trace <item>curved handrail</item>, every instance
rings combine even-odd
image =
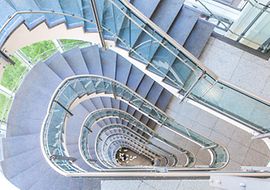
[[[177,146],[170,143],[156,134],[151,130],[149,129],[148,131],[151,131],[151,133],[147,132],[147,131],[147,127],[133,116],[123,111],[116,109],[110,108],[105,108],[103,109],[95,110],[95,111],[88,115],[83,125],[84,127],[81,128],[80,141],[79,145],[80,143],[81,154],[86,162],[90,156],[89,152],[82,150],[90,150],[90,147],[87,146],[87,140],[89,133],[89,128],[90,130],[92,125],[93,127],[94,125],[95,120],[98,120],[108,118],[118,118],[122,120],[125,120],[131,123],[131,125],[136,126],[136,128],[141,130],[142,131],[146,131],[145,133],[150,136],[156,138],[179,151],[188,155],[188,166],[191,167],[191,166],[194,162],[194,156],[189,151],[185,151],[181,148]],[[111,128],[115,126],[115,124],[110,125],[106,126],[100,130],[96,138],[96,142],[98,142],[100,134],[109,127]],[[149,140],[139,135],[140,137],[149,143],[153,145]],[[158,147],[155,144],[154,146],[160,149],[163,151],[168,153],[168,151]],[[97,145],[96,143],[95,148],[95,149],[97,153],[99,149],[97,149]],[[128,127],[124,127],[123,130],[126,128],[132,131],[134,131]],[[109,114],[113,112],[117,114]],[[105,143],[106,139],[102,142]],[[123,126],[118,124],[117,126]],[[125,116],[126,114],[126,117],[122,117]],[[95,116],[97,115],[98,117]]]
[[[196,73],[189,78],[185,85],[181,85],[181,77],[175,76],[179,72],[170,66],[167,67],[172,74],[168,74],[164,75],[164,71],[156,65],[149,61],[137,51],[133,51],[133,47],[129,47],[128,43],[110,29],[103,25],[102,26],[103,31],[120,41],[127,48],[133,53],[138,57],[152,67],[153,67],[157,75],[162,75],[166,80],[168,79],[173,87],[177,88],[181,87],[179,98],[188,98],[200,103],[201,104],[238,122],[260,133],[266,133],[270,131],[270,127],[265,123],[269,122],[265,117],[263,121],[253,119],[259,116],[253,117],[249,115],[259,114],[252,109],[254,108],[248,109],[251,113],[248,115],[243,112],[239,113],[238,110],[233,109],[223,106],[212,99],[210,94],[216,93],[214,89],[218,88],[220,86],[224,89],[222,93],[229,91],[234,98],[230,98],[230,104],[238,105],[236,107],[243,106],[237,101],[235,99],[242,96],[247,100],[246,103],[249,104],[256,105],[261,113],[265,115],[269,115],[270,109],[270,103],[252,94],[230,84],[228,84],[224,81],[219,79],[216,75],[202,65],[199,60],[188,52],[180,45],[135,8],[124,0],[107,0],[127,19],[141,30],[151,37],[152,41],[156,42],[167,51],[185,65],[189,64],[194,65],[196,69]],[[94,22],[72,13],[63,12],[59,12],[52,10],[40,10],[36,11],[32,10],[33,11],[18,11],[13,14],[9,18],[1,28],[0,32],[2,32],[9,22],[18,15],[29,14],[53,14],[76,18],[88,23],[96,24]],[[197,87],[202,84],[198,84],[198,80],[205,82],[204,78],[205,77],[212,78],[214,82],[208,90],[209,93],[201,97],[194,93],[193,88]],[[125,11],[129,11],[129,14],[134,15],[132,19]],[[151,33],[145,29],[145,26],[153,32]],[[144,25],[138,24],[138,22],[144,23]],[[200,77],[200,72],[204,77]],[[156,36],[159,36],[158,40]],[[180,53],[173,53],[178,52]]]
[[[75,100],[85,95],[94,94],[110,94],[121,99],[137,109],[158,123],[163,125],[163,127],[167,127],[177,131],[181,135],[186,138],[207,149],[211,149],[212,153],[215,150],[213,145],[220,146],[198,134],[195,133],[189,129],[177,123],[172,119],[166,116],[166,114],[128,88],[114,80],[99,76],[91,75],[82,75],[68,78],[62,82],[52,98],[48,111],[48,115],[47,115],[42,128],[41,142],[44,155],[48,161],[50,156],[56,151],[64,156],[66,151],[59,139],[63,139],[62,136],[65,133],[64,124],[68,109]],[[220,156],[215,157],[213,153],[211,168],[206,169],[219,169],[226,166],[229,158],[228,153],[225,148],[221,147],[222,152],[214,152]],[[65,167],[61,168],[56,162],[51,162],[63,171],[65,171],[66,164],[59,161]],[[216,161],[216,158],[222,158],[222,161]],[[66,97],[68,92],[71,97]],[[50,145],[53,145],[57,147],[51,147]],[[72,87],[73,89],[73,93],[71,93]],[[223,157],[219,155],[223,153]],[[218,168],[214,167],[218,164]],[[60,102],[62,106],[59,105]],[[65,109],[62,107],[65,106]]]

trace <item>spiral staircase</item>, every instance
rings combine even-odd
[[[42,24],[46,24],[48,33],[63,25],[67,26],[65,32],[73,38],[84,38],[71,32],[76,28],[84,29],[82,35],[89,36],[90,46],[82,48],[76,47],[64,52],[58,52],[48,58],[37,63],[26,76],[16,93],[9,114],[7,136],[4,140],[4,160],[1,164],[6,178],[20,189],[100,189],[100,179],[117,179],[125,177],[135,178],[154,177],[174,177],[184,172],[197,171],[206,174],[210,171],[223,169],[229,161],[229,155],[226,148],[197,133],[177,122],[165,113],[172,96],[177,96],[182,101],[187,101],[201,106],[217,115],[225,115],[228,119],[254,131],[259,134],[268,132],[268,117],[255,118],[259,114],[266,116],[270,112],[267,104],[221,81],[210,71],[202,66],[197,59],[202,52],[215,26],[200,18],[200,12],[178,0],[153,0],[146,3],[139,0],[106,0],[102,1],[82,0],[69,1],[61,0],[52,1],[38,0],[1,0],[0,41],[3,52],[8,55],[18,47],[31,43],[31,37],[21,40],[18,44],[10,43],[22,28],[26,28],[30,35],[38,31]],[[164,128],[178,134],[179,139],[190,140],[211,158],[201,165],[192,151],[163,137],[158,128]],[[138,162],[119,162],[122,149],[136,156]],[[247,110],[236,110],[237,106],[244,102],[252,108]],[[212,90],[222,94],[218,99],[211,97]],[[238,97],[236,105],[231,106],[236,101],[233,97]],[[32,43],[36,40],[33,36]],[[256,106],[262,109],[258,111]]]

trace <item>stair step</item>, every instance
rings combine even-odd
[[[101,62],[100,58],[100,54],[98,46],[92,46],[90,47],[82,48],[81,51],[85,61],[87,67],[89,72],[89,74],[102,75],[103,75],[102,70]]]
[[[103,76],[107,77],[114,80],[116,75],[116,66],[117,54],[114,52],[109,50],[105,51],[101,49],[100,48],[100,53],[102,69]]]
[[[54,184],[50,187],[52,187],[52,189],[57,190],[66,190],[68,185],[72,182],[72,178],[70,177],[60,176],[62,177],[60,177],[56,179]],[[65,184],[67,185],[62,185]]]
[[[6,159],[10,157],[12,157],[18,154],[20,154],[24,152],[30,151],[37,148],[40,148],[39,144],[40,142],[40,135],[39,133],[37,134],[26,135],[20,136],[8,137],[3,139],[4,157]],[[18,148],[19,147],[21,148]]]
[[[101,100],[103,103],[104,108],[112,108],[112,106],[111,99],[107,97],[101,97]],[[114,119],[112,118],[106,119],[106,120],[110,122],[108,123],[107,121],[107,124],[113,123],[114,121]]]
[[[65,1],[67,0],[59,0],[59,2],[64,13],[66,13],[77,16],[78,17],[82,17],[83,19],[82,4],[81,0]],[[84,21],[80,19],[69,16],[65,16],[66,20],[66,24],[69,29],[72,28],[80,27],[84,26]]]
[[[14,136],[30,134],[39,133],[44,119],[47,113],[47,109],[51,99],[51,96],[62,80],[49,68],[43,63],[39,63],[33,67],[24,80],[23,85],[21,85],[16,94],[9,114],[9,118],[8,122],[9,128],[7,136]]]
[[[157,102],[156,105],[158,107],[163,111],[166,111],[166,109],[171,99],[172,95],[170,92],[165,89],[164,88],[160,96],[160,97]]]
[[[79,148],[78,143],[79,139],[78,139],[74,142],[72,143],[74,144],[67,144],[67,148],[68,152],[71,157],[74,157],[72,155],[74,154],[72,153],[79,151]],[[72,139],[76,139],[73,137],[76,135],[72,135]],[[71,142],[70,140],[69,142]]]
[[[76,138],[77,140],[78,141],[81,128],[83,125],[85,119],[88,114],[88,112],[83,106],[79,104],[73,109],[71,111],[73,115],[67,119],[66,130],[66,142],[70,144],[71,144],[70,141],[75,142],[71,139],[69,138],[73,137],[71,138]]]
[[[155,105],[159,98],[160,98],[162,90],[163,90],[163,87],[159,84],[156,82],[155,81],[151,88],[146,97],[146,99],[150,102]]]
[[[158,5],[150,19],[156,24],[165,32],[167,32],[174,20],[176,16],[180,10],[183,4],[183,0],[161,0]],[[145,7],[147,7],[146,5]]]
[[[95,23],[94,25],[95,18],[94,18],[92,6],[89,0],[82,0],[82,9],[84,18],[88,20],[89,21],[91,22],[86,22],[85,20],[84,25],[84,30],[87,32],[96,32],[97,30]]]
[[[9,179],[16,176],[17,175],[33,165],[33,164],[38,163],[41,159],[45,159],[43,157],[40,149],[34,149],[34,150],[23,153],[9,158],[3,161],[2,165],[5,176]],[[22,163],[23,161],[23,165]]]
[[[157,124],[157,123],[152,120],[149,120],[146,125],[150,128],[153,129],[154,129]]]
[[[139,118],[141,118],[143,114],[140,112],[136,110],[133,115],[133,116],[139,120],[141,119]]]
[[[46,64],[62,79],[64,79],[66,78],[74,75],[74,73],[72,69],[69,65],[65,59],[62,55],[62,54],[58,52],[52,56],[45,61]]]
[[[148,124],[146,123],[150,120],[149,119],[147,116],[143,115],[142,116],[140,119],[141,122],[145,124]]]
[[[203,50],[206,44],[214,29],[215,25],[204,20],[200,19],[199,19],[193,29],[191,33],[186,41],[184,45],[185,48],[196,57],[199,57]]]
[[[132,5],[136,7],[139,11],[147,17],[150,18],[150,17],[158,6],[159,2],[161,2],[161,0],[152,0],[147,3],[147,7],[144,1],[138,0],[132,0],[130,1]]]
[[[127,19],[125,19],[123,23],[123,30],[120,31],[119,35],[121,39],[127,43],[130,47],[134,47],[137,40],[138,40],[141,38],[146,37],[145,32],[142,31],[138,26],[131,22]],[[148,6],[145,6],[145,4],[143,1],[139,0],[134,0],[130,2],[141,12],[147,17],[150,18],[157,6],[160,1],[161,0],[154,0],[150,1]],[[122,47],[126,49],[126,45],[124,45],[119,41],[117,41],[117,44]],[[145,25],[138,19],[134,18],[134,20],[139,22],[141,25]]]
[[[42,190],[53,189],[52,187],[54,183],[55,183],[58,178],[67,178],[63,176],[62,176],[55,171],[50,167],[48,167],[46,171],[43,172],[42,177],[38,178],[38,181],[37,181],[31,186],[29,190]]]
[[[149,92],[154,82],[154,80],[148,76],[146,75],[145,74],[139,85],[137,89],[136,88],[136,93],[137,93],[144,98],[146,97],[146,96]]]
[[[102,66],[103,76],[107,77],[113,80],[115,80],[116,74],[116,66],[117,54],[115,52],[111,51],[105,51],[100,49],[101,64]],[[115,99],[109,98],[111,99],[107,101],[110,102],[108,101],[112,102],[108,105],[112,107],[113,104],[116,104]],[[113,122],[115,122],[115,119],[109,119]]]
[[[79,48],[74,48],[70,50],[65,52],[62,54],[66,61],[69,65],[70,67],[73,71],[75,75],[79,75],[88,74],[88,69],[84,61],[84,59],[81,52]]]
[[[39,11],[40,9],[37,4],[36,4],[34,0],[8,0],[13,7],[18,11],[27,11],[31,10],[35,11]],[[39,24],[45,20],[45,16],[42,14],[24,14],[23,16],[25,20],[25,23],[29,30],[31,30],[37,26]]]
[[[128,78],[130,74],[130,71],[132,66],[126,59],[119,55],[117,56],[116,75],[116,80],[122,84],[125,85],[127,82]]]
[[[95,169],[92,168],[86,163],[85,162],[82,158],[80,158],[74,162],[81,168],[87,171],[88,172],[95,172]]]
[[[128,107],[127,112],[131,115],[133,115],[135,111],[135,109],[133,107],[129,106]]]
[[[92,103],[95,105],[96,109],[100,109],[104,108],[104,104],[101,98],[99,97],[94,97],[96,98],[91,98]],[[103,119],[105,120],[102,120],[105,125],[108,125],[110,121],[107,119]]]
[[[40,0],[35,0],[36,4],[38,5],[41,10],[48,11],[55,10],[53,11],[58,12],[62,13],[62,9],[58,1],[54,1]],[[64,16],[63,15],[59,15],[54,13],[50,14],[44,14],[46,19],[46,24],[51,28],[60,24],[64,23],[66,21]]]
[[[127,86],[131,89],[135,91],[143,78],[145,74],[134,66],[131,67],[133,68],[131,68],[127,84]]]
[[[1,48],[2,46],[11,33],[20,25],[24,22],[24,18],[22,16],[18,15],[12,19],[4,28],[0,35],[0,44]],[[10,17],[11,16],[16,12],[15,8],[14,8],[5,0],[0,0],[1,8],[6,11],[1,11],[0,14],[0,27],[2,27]]]
[[[10,179],[9,180],[16,186],[21,188],[19,189],[28,189],[37,181],[34,181],[38,179],[37,176],[39,176],[45,172],[48,167],[50,167],[47,162],[44,159],[39,162],[32,165],[28,168],[20,173],[14,177]]]
[[[176,18],[169,31],[168,32],[169,35],[181,45],[183,45],[191,32],[198,19],[200,15],[200,12],[195,9],[188,6],[184,5]]]

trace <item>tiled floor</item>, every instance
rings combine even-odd
[[[167,112],[171,117],[175,118],[178,122],[183,124],[187,127],[204,136],[226,147],[229,151],[231,160],[225,170],[239,170],[241,166],[266,166],[270,159],[270,152],[266,144],[261,140],[251,140],[251,135],[244,131],[236,127],[231,124],[224,121],[190,104],[186,103],[179,104],[176,98],[173,98]],[[209,163],[210,156],[204,153],[200,153],[199,148],[201,147],[186,142],[183,145],[179,139],[181,139],[181,137],[175,135],[166,138],[172,140],[172,142],[179,142],[185,147],[190,150],[197,155],[199,163],[197,164],[205,164]],[[158,129],[160,135],[167,133],[167,136],[171,134],[164,131],[166,129]]]
[[[173,98],[167,111],[168,114],[184,125],[220,144],[225,146],[228,150],[230,154],[231,160],[225,170],[239,170],[241,165],[266,166],[270,159],[270,152],[265,143],[261,140],[252,140],[251,135],[244,131],[194,106],[187,103],[179,104],[177,99]],[[204,64],[218,75],[222,79],[253,93],[258,96],[270,101],[270,62],[257,57],[225,43],[217,39],[211,38],[208,43],[203,54],[200,58]],[[204,160],[207,155],[199,153],[199,148],[189,145],[196,154],[201,157],[199,160]],[[178,137],[171,137],[175,143]],[[186,142],[182,146],[187,146]]]
[[[206,66],[217,74],[221,78],[241,88],[267,100],[270,102],[270,61],[265,60],[242,50],[228,44],[219,40],[214,38],[210,38],[206,47],[200,58],[200,59]]]
[[[209,185],[209,184],[208,180],[195,180],[197,181],[191,180],[140,180],[111,180],[113,181],[107,180],[109,181],[101,181],[101,190],[212,190],[212,189]]]

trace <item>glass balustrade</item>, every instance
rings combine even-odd
[[[180,46],[173,41],[154,24],[150,22],[124,0],[100,0],[95,2],[102,31],[102,36],[106,39],[114,39],[117,46],[126,49],[129,53],[130,57],[137,59],[146,65],[148,70],[164,78],[164,82],[168,83],[178,89],[180,94],[204,105],[259,132],[264,133],[270,132],[270,117],[267,117],[270,112],[269,103],[259,99],[259,98],[221,81],[211,72],[204,67],[200,62]],[[19,15],[41,13],[51,18],[63,16],[68,20],[74,22],[82,22],[88,27],[96,28],[96,21],[86,12],[92,8],[91,2],[88,3],[84,4],[81,11],[76,10],[76,6],[73,10],[66,10],[62,11],[43,6],[40,10],[34,10],[28,13],[27,10],[21,10],[9,16],[0,29],[1,33],[6,35],[6,29],[12,25],[13,21],[17,19]],[[136,103],[141,104],[141,102]]]
[[[132,137],[135,135],[135,139],[140,142],[145,144],[145,143],[153,145],[155,148],[160,149],[163,153],[164,151],[167,155],[171,154],[169,152],[153,144],[148,140],[144,137],[139,134],[136,130],[140,129],[143,125],[144,130],[142,131],[147,131],[148,127],[144,125],[144,124],[140,122],[132,116],[127,113],[117,110],[111,109],[115,112],[122,115],[126,115],[127,117],[125,118],[115,117],[123,120],[127,118],[133,118],[127,122],[131,122],[135,130],[131,129],[127,126],[127,127],[119,125],[109,125],[104,127],[99,133],[96,139],[97,139],[96,147],[95,149],[97,153],[99,149],[100,150],[103,150],[102,146],[107,144],[109,143],[106,143],[108,136],[104,139],[99,136],[104,133],[105,130],[112,130],[115,128],[120,129],[126,134]],[[169,142],[155,134],[154,135],[154,131],[152,131],[151,134],[147,134],[153,136],[152,138],[156,138],[163,142],[167,144],[168,146],[173,147],[179,151],[179,152],[187,154],[188,159],[188,163],[187,166],[191,167],[194,163],[194,157],[191,152],[186,151],[175,145]],[[86,123],[90,124],[90,126],[85,124],[82,126],[88,126],[85,130],[89,133],[89,129],[88,131],[87,128],[91,128],[91,125],[94,124],[88,121],[92,119],[93,116],[95,119],[95,114],[100,114],[97,112],[104,112],[105,116],[103,113],[103,120],[107,117],[112,118],[112,115],[108,114],[106,114],[107,111],[110,111],[107,109],[101,109],[103,110],[98,110],[94,112],[89,116],[87,118],[85,122]],[[87,139],[81,139],[82,143],[86,143]],[[92,137],[86,136],[82,136],[86,138],[90,138]],[[89,145],[88,149],[91,149],[91,145]],[[109,150],[104,150],[106,151],[101,151],[103,152],[107,152]],[[126,132],[128,131],[132,132],[130,133]],[[104,158],[101,160],[105,160]],[[84,131],[81,132],[84,133]],[[87,155],[82,155],[85,156]]]
[[[58,89],[53,99],[48,116],[43,127],[43,140],[42,140],[47,157],[48,158],[56,154],[65,155],[66,151],[62,146],[64,130],[64,122],[66,117],[69,113],[68,109],[75,100],[85,95],[87,96],[91,94],[102,95],[110,95],[118,98],[139,110],[153,120],[164,127],[172,129],[186,138],[196,143],[202,147],[208,149],[213,153],[213,161],[208,169],[212,168],[217,169],[224,167],[227,163],[229,158],[227,151],[222,147],[206,138],[179,124],[169,117],[163,112],[131,90],[125,86],[117,82],[107,78],[99,76],[75,76],[77,77],[72,77],[65,81]],[[91,126],[102,117],[114,116],[134,123],[134,118],[128,115],[124,112],[120,112],[117,110],[109,109],[111,110],[97,112],[93,112],[91,119],[87,121],[84,125],[89,127]],[[86,156],[86,160],[91,160],[86,138],[87,140],[88,131],[84,126],[81,133],[80,139],[82,139],[81,148],[84,152],[82,153]],[[71,164],[70,168],[81,172],[82,170]],[[64,89],[69,88],[69,93]],[[66,97],[65,101],[63,101],[63,97]],[[137,122],[136,126],[140,126]],[[64,169],[61,165],[62,169]]]

